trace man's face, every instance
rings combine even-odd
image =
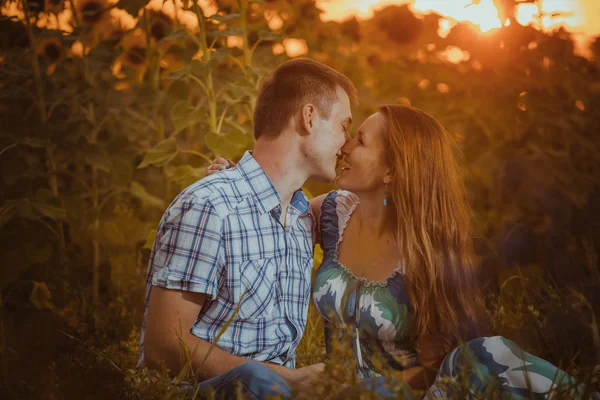
[[[332,105],[330,116],[328,119],[323,119],[318,116],[315,119],[315,127],[313,140],[309,149],[308,160],[312,165],[312,171],[311,178],[318,181],[332,182],[336,176],[336,166],[338,158],[342,155],[341,150],[347,140],[351,140],[348,131],[352,118],[349,98],[345,91],[338,87],[337,94],[337,98]]]

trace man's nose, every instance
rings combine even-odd
[[[349,136],[345,143],[342,147],[341,149],[343,154],[345,155],[349,154],[353,146],[353,142],[351,138]]]
[[[351,139],[351,137],[348,130],[346,130],[345,133],[345,143],[347,144]]]

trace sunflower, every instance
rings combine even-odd
[[[127,29],[124,25],[121,19],[113,17],[108,21],[99,26],[97,30],[100,40],[109,40],[114,42],[118,42],[122,40],[124,36]]]
[[[45,1],[43,0],[27,0],[26,2],[27,8],[30,13],[34,13],[36,14],[45,10]]]
[[[65,49],[63,44],[59,37],[55,36],[47,37],[41,39],[38,44],[38,53],[43,60],[48,64],[55,64],[63,58],[65,54]]]
[[[76,9],[78,14],[80,23],[85,26],[91,26],[96,25],[103,21],[109,14],[108,9],[108,4],[107,0],[81,0],[77,5]]]
[[[144,31],[140,29],[137,29],[126,34],[121,41],[121,46],[123,51],[120,57],[123,66],[134,69],[145,69],[147,65],[147,44]]]
[[[45,0],[44,3],[45,3],[44,7],[46,12],[52,13],[56,15],[58,15],[64,8],[64,0]]]
[[[148,31],[150,35],[154,40],[159,41],[170,34],[175,28],[173,21],[168,15],[161,11],[146,9],[145,12],[148,13],[148,19],[149,27]]]

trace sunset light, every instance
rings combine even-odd
[[[359,18],[367,18],[373,15],[374,10],[393,4],[400,5],[410,3],[413,10],[420,13],[426,13],[435,12],[456,22],[469,21],[478,27],[483,32],[488,32],[505,24],[505,21],[500,21],[497,8],[492,0],[413,0],[320,0],[319,7],[324,10],[323,19],[328,20],[342,20],[353,15]],[[516,21],[523,25],[532,24],[538,28],[547,29],[562,25],[572,31],[593,34],[600,33],[600,2],[593,0],[541,0],[538,4],[526,3],[517,4]]]
[[[440,21],[438,33],[442,36],[446,36],[454,25],[460,22],[471,22],[483,35],[504,25],[509,26],[509,20],[501,21],[498,10],[493,0],[319,0],[318,5],[323,10],[322,19],[340,21],[353,16],[360,18],[370,18],[376,10],[393,4],[398,5],[408,4],[415,13],[427,14],[433,12],[437,13],[444,17]],[[525,26],[530,25],[540,30],[549,31],[563,27],[573,34],[577,54],[584,55],[589,54],[588,46],[595,36],[600,34],[600,0],[540,0],[536,3],[521,3],[516,5],[515,18],[518,23]]]

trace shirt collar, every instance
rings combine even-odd
[[[281,204],[281,199],[277,191],[261,167],[251,154],[251,152],[246,151],[240,161],[238,162],[237,167],[248,188],[249,193],[253,196],[258,205],[261,215],[267,213],[277,206]]]
[[[298,189],[294,194],[290,203],[291,205],[292,206],[300,212],[300,214],[303,214],[308,211],[310,204],[308,199],[306,195],[302,189]]]

